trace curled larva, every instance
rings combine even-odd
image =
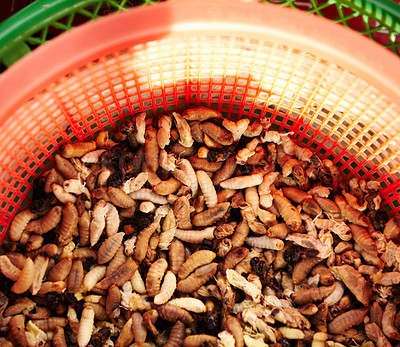
[[[204,265],[211,263],[212,260],[216,257],[216,253],[213,252],[208,250],[199,250],[191,255],[186,261],[180,268],[178,272],[178,276],[181,280],[182,279],[186,278],[189,274],[197,268]]]
[[[141,231],[140,232],[137,238],[136,245],[133,255],[133,258],[140,263],[141,262],[143,261],[146,255],[149,243],[150,238],[153,234],[155,231],[157,227],[157,223],[151,223],[149,226]]]
[[[95,313],[93,307],[89,305],[83,309],[78,332],[77,340],[79,347],[84,347],[88,345],[92,334],[94,323]]]
[[[206,134],[213,140],[219,144],[224,146],[228,146],[232,144],[234,140],[234,139],[231,132],[210,122],[205,122],[200,124],[200,128],[204,134]]]
[[[55,167],[56,171],[60,173],[65,179],[78,179],[79,175],[78,171],[74,168],[73,164],[67,159],[58,154],[55,157]]]
[[[106,276],[106,271],[107,267],[105,266],[97,266],[93,268],[85,275],[83,282],[83,285],[86,290],[89,291],[93,288],[94,288],[97,283]]]
[[[105,200],[101,199],[95,205],[93,209],[92,216],[92,220],[91,220],[89,229],[90,235],[90,242],[91,246],[93,246],[97,243],[101,236],[106,225],[106,216],[108,208],[107,207],[107,203]]]
[[[218,263],[211,263],[202,266],[198,268],[190,275],[184,279],[178,282],[177,286],[177,290],[183,293],[192,293],[199,289],[199,288],[214,276],[217,270]]]
[[[148,271],[146,279],[146,289],[149,296],[154,296],[158,294],[160,290],[160,287],[161,281],[168,266],[168,264],[166,260],[162,258],[160,258],[151,265]]]
[[[129,346],[132,342],[134,338],[133,332],[132,329],[132,323],[133,319],[131,318],[126,321],[126,322],[123,326],[115,343],[115,347],[124,347]]]
[[[206,202],[208,208],[211,208],[217,205],[217,194],[214,186],[212,181],[210,177],[205,171],[200,170],[196,172],[197,179],[202,192]]]
[[[40,235],[44,234],[53,229],[58,225],[61,219],[62,215],[62,207],[60,206],[56,206],[52,208],[51,208],[49,212],[46,215],[39,219],[35,220],[29,222],[25,229],[26,231],[30,231]]]
[[[12,291],[17,294],[21,294],[28,290],[31,286],[33,282],[34,276],[34,264],[32,259],[30,258],[26,258],[24,265],[21,271],[17,280],[11,288]]]
[[[72,194],[65,191],[62,186],[61,186],[56,183],[52,183],[51,186],[52,192],[61,203],[65,204],[69,202],[74,204],[76,202],[77,198],[76,196]]]
[[[298,284],[304,281],[309,273],[312,269],[315,266],[323,261],[324,260],[318,257],[308,257],[303,259],[296,263],[293,270],[292,276],[293,282],[294,284]]]
[[[3,255],[1,256],[0,257],[0,269],[3,275],[13,281],[17,281],[20,275],[21,271],[18,267],[15,266],[7,256]]]
[[[172,296],[176,288],[176,276],[170,271],[168,271],[165,276],[164,279],[163,283],[159,292],[154,298],[154,302],[156,305],[160,305],[166,303]]]
[[[106,308],[106,313],[110,316],[114,310],[118,307],[121,301],[121,293],[119,289],[116,285],[112,284],[108,289],[108,293],[106,301],[105,310]]]
[[[25,210],[15,216],[11,224],[11,226],[9,232],[10,239],[13,241],[19,241],[21,237],[22,233],[30,221],[31,220],[37,217],[37,214],[32,212],[29,210]]]

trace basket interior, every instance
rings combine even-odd
[[[396,215],[400,210],[399,190],[400,136],[400,108],[376,88],[354,74],[325,59],[294,48],[264,40],[240,36],[212,35],[187,36],[175,34],[162,39],[140,44],[101,58],[74,71],[51,85],[24,104],[2,125],[0,135],[0,236],[4,236],[14,215],[29,205],[30,197],[29,193],[33,180],[53,164],[53,158],[62,143],[90,138],[103,130],[113,130],[126,118],[145,110],[148,115],[157,115],[183,109],[192,104],[209,106],[218,109],[229,119],[271,117],[274,130],[295,132],[293,136],[297,143],[313,149],[321,156],[333,160],[345,178],[355,177],[380,181],[385,209]]]

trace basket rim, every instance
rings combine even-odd
[[[311,15],[298,10],[265,3],[249,3],[227,0],[193,0],[189,2],[177,1],[160,3],[154,6],[137,7],[98,18],[66,32],[39,47],[16,62],[0,76],[0,126],[5,122],[9,115],[16,111],[18,107],[51,84],[76,69],[103,56],[122,50],[137,44],[162,38],[175,33],[196,34],[214,33],[232,35],[249,35],[253,37],[276,42],[308,52],[340,66],[355,74],[368,82],[394,101],[400,100],[400,69],[396,67],[400,62],[398,57],[375,42],[350,29],[343,27],[324,18]]]

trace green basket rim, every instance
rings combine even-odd
[[[66,16],[78,13],[86,7],[91,5],[100,7],[103,4],[111,4],[117,12],[132,6],[127,0],[37,0],[7,19],[0,24],[0,62],[8,67],[24,55],[31,51],[27,41],[32,35],[47,27],[58,20]],[[327,0],[325,4],[332,5],[345,6],[355,11],[363,16],[381,23],[388,30],[390,35],[394,34],[400,34],[400,4],[396,3],[391,0]],[[295,7],[294,0],[261,0],[261,1],[278,3],[281,5]],[[312,9],[310,11],[320,16],[324,16],[318,9],[321,4],[317,4],[316,0],[310,0],[310,3],[314,5],[317,9]],[[142,0],[143,4],[153,3],[159,0]],[[400,51],[392,47],[392,51],[400,55]],[[73,26],[65,28],[61,28],[62,32],[68,30]],[[97,14],[93,15],[91,19],[89,14],[88,21],[98,16]]]

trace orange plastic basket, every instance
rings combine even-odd
[[[150,115],[158,115],[195,104],[207,105],[220,110],[229,118],[270,116],[275,128],[281,131],[293,131],[297,143],[313,149],[323,157],[332,159],[347,179],[353,176],[380,181],[386,209],[397,214],[400,210],[399,192],[400,188],[400,66],[398,58],[377,44],[346,28],[302,12],[269,4],[247,3],[228,0],[216,1],[195,0],[169,2],[143,8],[137,8],[104,17],[63,34],[20,60],[0,77],[0,233],[3,237],[14,215],[29,204],[29,193],[33,180],[52,165],[54,154],[62,143],[94,137],[101,130],[113,130],[125,118],[144,110]]]

